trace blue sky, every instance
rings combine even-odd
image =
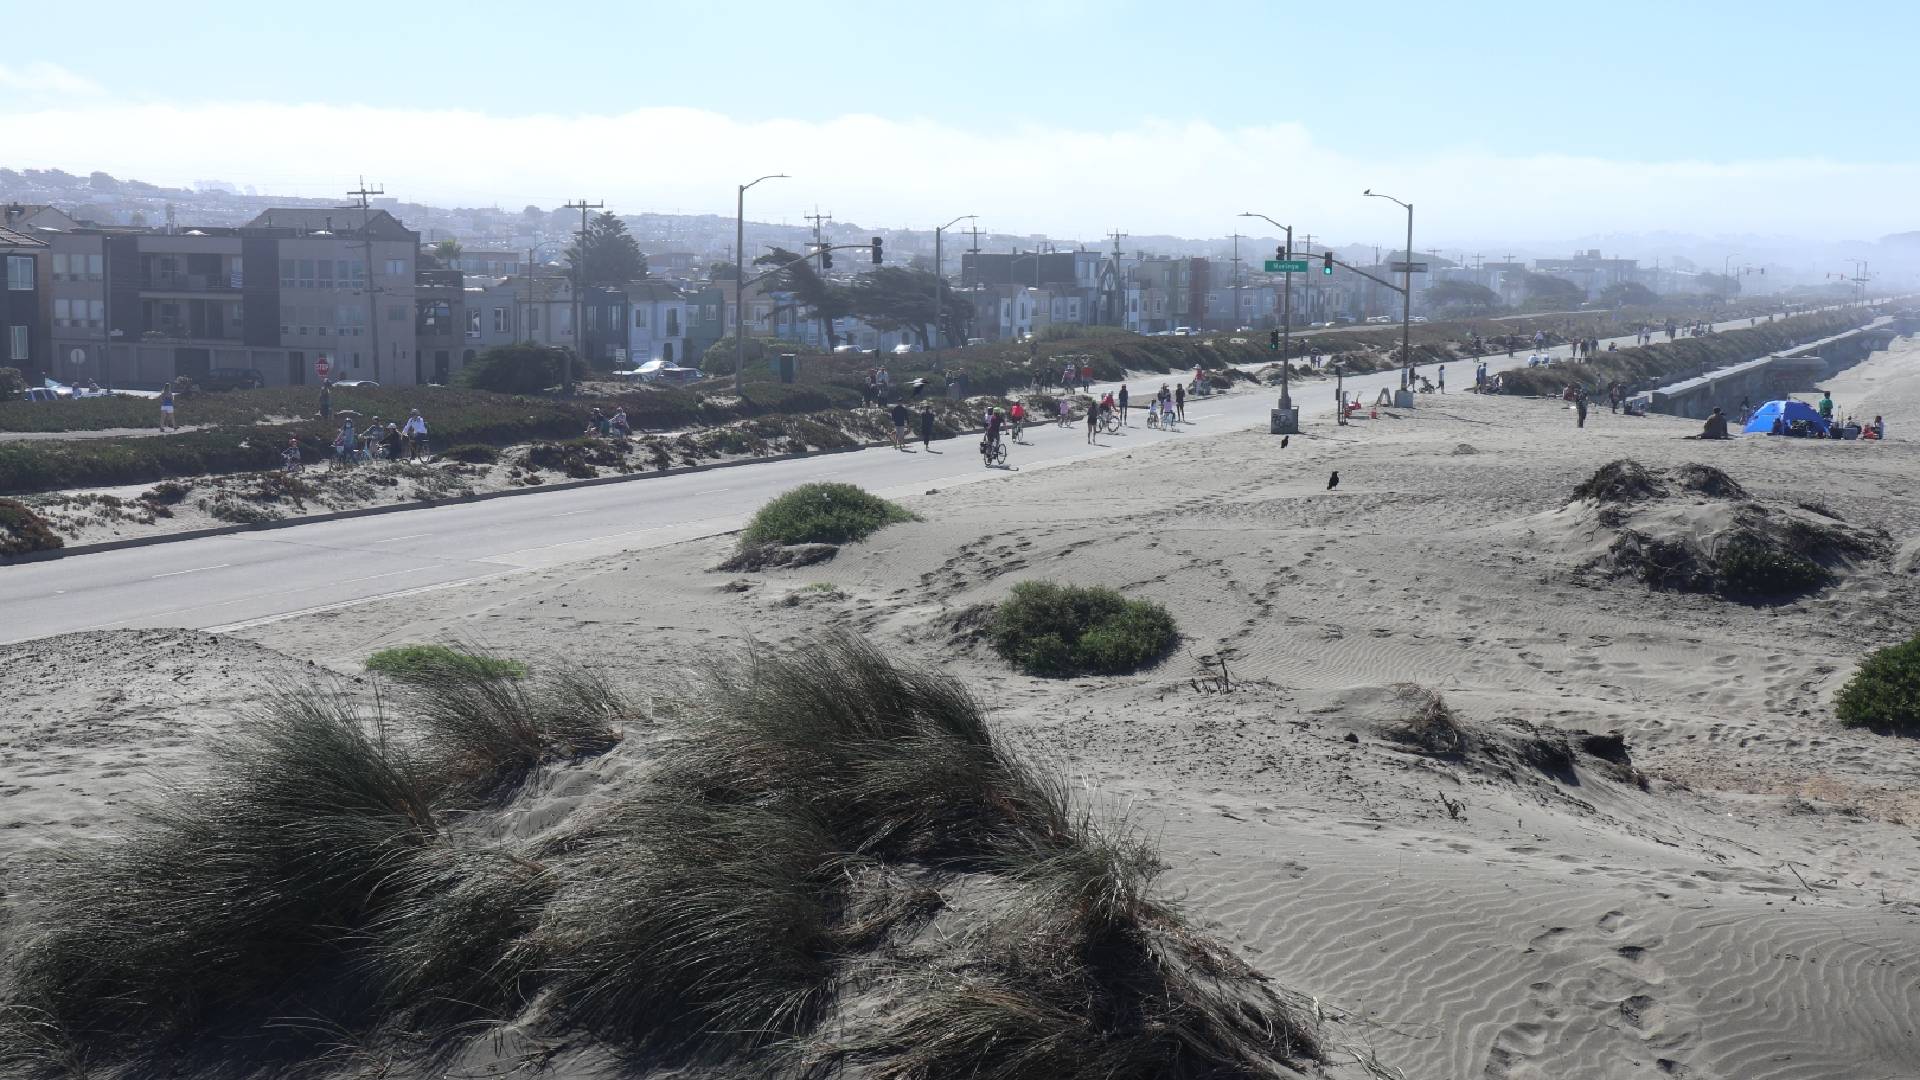
[[[1275,204],[1331,229],[1368,230],[1381,205],[1350,205],[1354,180],[1432,204],[1465,233],[1511,225],[1517,238],[1561,225],[1566,235],[1621,229],[1749,229],[1891,231],[1904,228],[1916,128],[1908,68],[1890,54],[1920,38],[1920,4],[1731,2],[1512,3],[1092,2],[1037,0],[1019,3],[612,3],[328,4],[310,28],[271,5],[214,0],[177,8],[96,0],[76,27],[74,8],[5,0],[10,59],[0,63],[0,160],[170,181],[216,177],[275,189],[334,190],[340,171],[398,178],[416,198],[511,203],[556,201],[583,184],[652,208],[727,210],[735,172],[808,171],[771,205],[869,200],[873,221],[942,215],[956,199],[1014,229],[1191,231],[1223,212],[1193,199]],[[207,145],[206,131],[275,114],[309,127],[306,141],[264,141],[253,159]],[[436,128],[457,130],[470,157],[454,166]],[[1111,198],[1081,199],[1075,180],[1109,189]],[[539,156],[491,168],[472,157]],[[562,165],[579,138],[595,148]]]

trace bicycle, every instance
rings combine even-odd
[[[1117,411],[1107,411],[1102,418],[1097,429],[1101,433],[1109,435],[1116,435],[1121,431],[1122,425]]]
[[[985,467],[1005,466],[1007,462],[1007,450],[1004,442],[997,439],[983,440],[981,447]]]
[[[1024,420],[1017,419],[1012,421],[1010,426],[1011,440],[1016,443],[1022,442],[1022,437],[1025,425]]]

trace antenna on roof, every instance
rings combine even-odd
[[[360,179],[360,185],[358,189],[346,193],[358,199],[357,207],[363,209],[370,209],[369,197],[375,195],[384,195],[384,189],[368,189],[362,175]]]

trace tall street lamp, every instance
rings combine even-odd
[[[935,229],[935,264],[933,288],[934,294],[934,322],[932,339],[934,356],[934,370],[939,370],[939,353],[942,330],[942,283],[943,267],[941,243],[944,231],[963,220],[975,220],[977,215],[962,215]]]
[[[1403,207],[1407,214],[1407,236],[1403,267],[1403,318],[1402,351],[1403,358],[1402,389],[1411,391],[1413,384],[1413,358],[1410,348],[1410,318],[1412,257],[1413,205],[1388,195],[1373,192],[1369,189],[1363,191],[1363,196],[1383,198]]]
[[[735,255],[736,297],[735,314],[736,366],[733,378],[733,390],[737,394],[741,388],[745,354],[743,321],[745,268],[744,247],[744,195],[747,190],[768,179],[788,178],[788,174],[770,174],[745,184],[739,185],[737,191],[737,210]]]
[[[1290,400],[1291,314],[1291,270],[1283,271],[1284,282],[1282,323],[1283,343],[1281,360],[1283,377],[1280,407],[1283,413],[1290,413],[1293,407]],[[1253,212],[1243,212],[1238,216],[1260,218],[1284,230],[1286,237],[1284,257],[1290,261],[1293,256],[1293,229],[1291,225],[1284,225],[1266,215]],[[1288,432],[1297,424],[1297,420],[1289,417]],[[1239,314],[1236,310],[1236,324]]]

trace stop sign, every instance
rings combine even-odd
[[[314,366],[317,376],[324,379],[328,376],[331,370],[331,364],[324,356],[316,359]]]

